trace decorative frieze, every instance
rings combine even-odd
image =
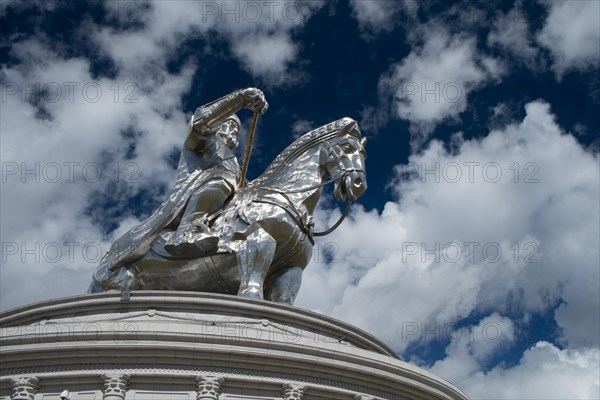
[[[200,375],[195,378],[198,383],[197,386],[197,400],[218,400],[221,390],[221,385],[225,379],[220,376]]]
[[[130,375],[125,373],[106,373],[101,375],[104,382],[104,391],[103,400],[121,400],[125,399],[129,384]]]
[[[10,400],[33,400],[37,391],[39,379],[33,376],[23,376],[11,380],[13,387],[13,393]]]
[[[301,400],[303,396],[305,391],[307,390],[307,386],[293,383],[283,383],[283,400]]]

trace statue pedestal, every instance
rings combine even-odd
[[[53,300],[20,307],[0,314],[1,365],[0,398],[58,399],[63,389],[71,392],[71,399],[179,400],[218,399],[224,400],[325,399],[466,399],[465,395],[449,383],[401,360],[383,343],[365,332],[345,323],[310,311],[275,303],[220,294],[165,291],[133,291],[129,301],[122,301],[119,292],[91,294]]]

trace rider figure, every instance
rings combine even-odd
[[[177,229],[165,244],[165,250],[173,255],[189,257],[199,256],[214,249],[218,245],[219,237],[210,230],[207,219],[209,215],[222,208],[225,202],[236,189],[240,173],[240,168],[234,152],[238,144],[238,136],[241,124],[235,112],[244,107],[264,113],[269,108],[262,92],[257,89],[249,88],[235,92],[216,101],[198,108],[190,120],[187,137],[182,151],[182,157],[187,165],[188,173],[194,170],[202,170],[195,188],[188,201]]]

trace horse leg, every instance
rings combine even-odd
[[[303,269],[297,266],[285,268],[269,276],[265,284],[265,295],[266,299],[271,301],[293,305],[301,284]]]
[[[240,284],[238,292],[239,296],[262,299],[264,298],[263,291],[263,285],[270,268],[275,253],[276,241],[264,229],[260,228],[247,237],[246,240],[241,242],[236,254],[240,278]]]

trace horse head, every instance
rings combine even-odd
[[[366,172],[365,167],[366,152],[365,148],[366,144],[366,138],[362,138],[358,125],[355,121],[349,118],[345,118],[341,120],[342,126],[333,140],[326,142],[326,159],[324,166],[328,174],[334,182],[334,191],[336,198],[340,201],[344,201],[347,197],[351,203],[364,194],[367,188]]]

